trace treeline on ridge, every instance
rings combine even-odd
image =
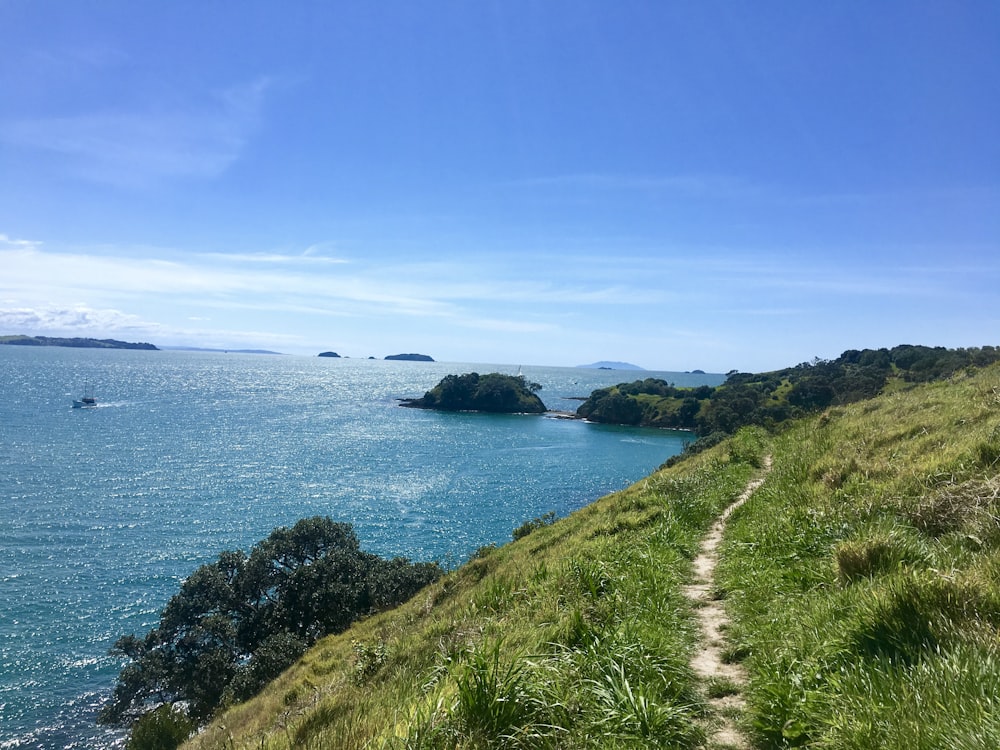
[[[115,339],[100,339],[76,337],[67,338],[40,336],[12,335],[8,336],[0,336],[0,345],[35,346],[49,346],[79,348],[127,349],[159,351],[157,346],[144,342],[137,343],[120,341]]]
[[[700,436],[699,444],[711,444],[747,425],[771,427],[790,419],[835,405],[845,404],[873,397],[881,392],[892,379],[906,383],[926,382],[947,377],[969,366],[984,366],[1000,360],[1000,347],[946,349],[942,347],[902,345],[892,348],[848,350],[835,360],[816,360],[777,371],[755,374],[731,371],[722,385],[681,388],[659,379],[650,378],[596,390],[577,410],[578,416],[596,422],[689,430]]]

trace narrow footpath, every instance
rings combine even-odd
[[[746,675],[741,665],[724,662],[722,657],[725,639],[724,633],[729,621],[722,602],[715,597],[715,579],[714,572],[718,557],[718,550],[729,515],[748,499],[764,481],[771,468],[772,459],[767,455],[761,473],[750,481],[736,501],[729,506],[716,521],[703,541],[698,555],[693,562],[694,574],[692,584],[684,587],[684,592],[696,608],[702,632],[702,645],[691,661],[692,667],[703,683],[712,717],[710,725],[706,727],[710,748],[735,748],[741,750],[749,747],[748,740],[739,729],[735,720],[743,711],[745,704],[741,694],[746,682]]]

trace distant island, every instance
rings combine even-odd
[[[340,355],[338,353],[331,351],[322,352],[316,356],[319,357],[332,358],[340,358]]]
[[[384,360],[411,361],[434,362],[434,359],[428,355],[411,353],[399,354],[386,356]]]
[[[601,361],[592,364],[578,365],[577,368],[590,369],[621,370],[626,370],[641,371],[646,369],[630,363],[611,361]]]
[[[422,397],[417,399],[401,399],[401,406],[446,411],[466,411],[496,413],[541,414],[547,409],[536,393],[542,387],[538,384],[527,381],[523,375],[514,376],[495,373],[483,375],[474,372],[461,375],[448,375]]]
[[[158,347],[149,343],[133,343],[110,339],[76,338],[66,338],[39,336],[15,335],[0,336],[0,345],[35,346],[48,346],[82,348],[119,349],[146,350],[159,351]]]

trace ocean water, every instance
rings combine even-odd
[[[94,719],[121,665],[106,653],[121,634],[146,632],[185,576],[226,549],[247,549],[275,528],[318,513],[352,523],[364,549],[383,555],[458,564],[483,544],[506,542],[519,523],[552,510],[561,516],[641,478],[682,448],[686,435],[674,432],[611,427],[541,417],[438,413],[398,407],[397,398],[419,396],[450,372],[517,372],[517,366],[476,365],[179,352],[153,352],[0,346],[0,748],[105,748],[121,743],[121,733],[94,726]],[[544,386],[540,394],[549,408],[571,411],[596,387],[656,375],[681,385],[717,384],[723,376],[524,367],[523,374]],[[70,407],[90,383],[100,404],[91,410]]]

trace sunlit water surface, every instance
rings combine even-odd
[[[121,665],[106,654],[119,635],[148,631],[184,576],[225,549],[248,548],[277,527],[317,513],[353,523],[364,549],[383,555],[458,564],[481,545],[506,542],[517,525],[552,510],[560,516],[639,479],[681,449],[687,436],[673,432],[609,427],[541,417],[435,413],[398,407],[397,398],[419,396],[449,372],[517,372],[519,367],[202,353],[121,351],[0,346],[0,748],[103,748],[120,743],[120,734],[95,727],[94,718]],[[549,408],[573,411],[593,389],[637,377],[660,376],[681,386],[721,382],[722,376],[525,367],[522,373],[544,386],[540,394]],[[100,406],[90,409],[70,408],[87,383],[92,384]]]

